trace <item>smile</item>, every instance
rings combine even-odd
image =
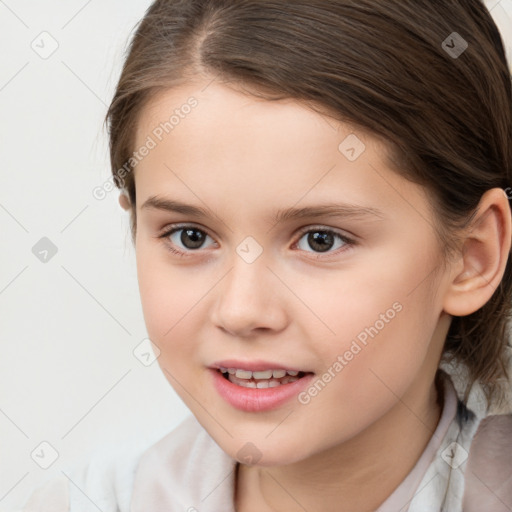
[[[254,371],[232,368],[227,368],[221,367],[220,371],[227,380],[236,385],[247,388],[257,388],[259,389],[272,388],[291,383],[297,381],[305,375],[304,372],[294,371],[296,370],[271,369],[260,371]]]
[[[254,413],[267,411],[278,408],[293,400],[310,385],[314,377],[314,373],[295,370],[265,368],[263,364],[259,363],[245,366],[253,366],[253,370],[220,365],[209,369],[213,385],[220,397],[233,407],[241,411]]]

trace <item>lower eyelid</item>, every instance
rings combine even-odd
[[[192,226],[185,226],[183,227],[174,228],[161,235],[161,238],[168,240],[170,244],[176,245],[170,239],[171,236],[184,230],[191,227],[203,233],[209,238],[215,242],[213,238],[205,231],[203,229],[195,228]],[[191,253],[198,252],[204,249],[203,247],[196,249],[182,249],[178,247],[175,252],[187,253]]]
[[[313,229],[307,231],[300,234],[296,241],[293,245],[294,248],[299,246],[298,245],[304,236],[311,232],[326,232],[331,234],[335,237],[339,239],[343,244],[342,246],[335,249],[330,249],[324,252],[318,252],[298,249],[304,252],[315,255],[316,260],[323,257],[327,259],[331,256],[336,256],[355,245],[355,241],[346,236],[331,230],[319,229]]]

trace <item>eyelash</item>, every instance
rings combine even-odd
[[[351,247],[356,245],[356,241],[332,229],[321,226],[305,227],[299,231],[297,240],[294,244],[295,247],[304,235],[310,232],[318,232],[327,233],[339,238],[345,245],[333,252],[319,253],[312,253],[318,255],[312,259],[326,259],[333,255],[337,255]],[[167,228],[165,232],[157,236],[158,239],[163,239],[165,248],[172,253],[180,257],[189,257],[192,253],[197,252],[201,249],[184,251],[178,250],[166,242],[169,237],[176,232],[190,228],[194,229],[203,233],[212,238],[206,230],[192,225],[185,225],[172,225]],[[327,256],[322,256],[322,254],[327,254]]]

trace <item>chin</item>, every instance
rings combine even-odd
[[[222,450],[232,458],[243,464],[260,467],[284,466],[302,461],[312,454],[304,449],[303,441],[300,441],[302,450],[297,450],[297,443],[285,444],[281,438],[274,441],[264,440],[265,433],[258,437],[261,441],[251,441],[251,436],[245,436],[233,439],[231,438],[226,442],[219,442],[214,438],[215,442],[220,446]]]

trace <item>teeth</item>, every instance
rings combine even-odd
[[[257,371],[253,372],[247,370],[231,368],[219,367],[220,371],[223,373],[227,373],[231,375],[235,375],[237,378],[242,379],[248,380],[253,379],[260,380],[276,379],[280,379],[286,376],[296,377],[299,372],[294,370],[274,369],[270,369],[262,371]]]
[[[242,381],[238,383],[239,386],[249,388],[256,388],[256,384],[254,381],[250,381],[244,382]]]
[[[274,388],[299,380],[299,377],[292,375],[286,375],[290,373],[283,370],[267,370],[259,372],[252,372],[245,370],[237,369],[233,375],[228,369],[224,368],[223,374],[227,374],[229,381],[244,388],[256,388],[261,389]],[[285,373],[284,377],[273,378],[271,377],[276,373],[281,376],[283,371]],[[300,373],[295,371],[291,373]]]
[[[265,371],[260,371],[252,372],[252,375],[254,379],[268,379],[272,378],[273,372],[272,370],[267,370]]]
[[[292,382],[293,382],[299,379],[291,376],[285,378],[280,381],[272,380],[267,380],[259,382],[256,383],[256,387],[261,389],[262,388],[266,388],[275,387]]]
[[[252,373],[253,372],[244,370],[238,369],[237,368],[235,375],[237,378],[244,379],[251,379],[252,375]]]

